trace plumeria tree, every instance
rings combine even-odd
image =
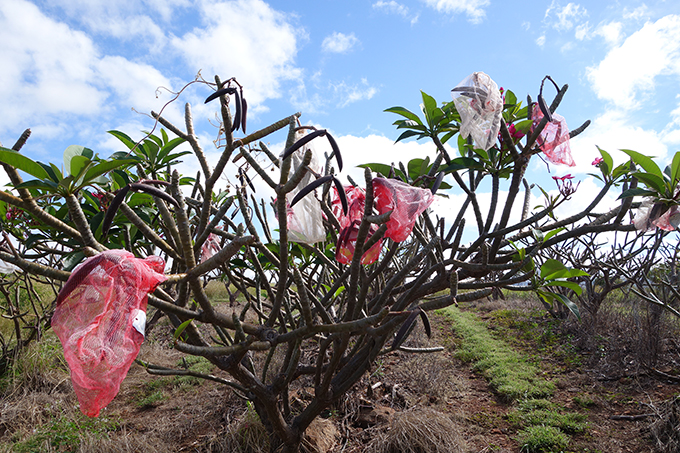
[[[247,106],[242,86],[234,79],[205,84],[214,92],[206,99],[218,107],[221,119],[218,162],[209,162],[195,131],[190,104],[186,104],[184,125],[176,125],[158,113],[151,112],[162,128],[159,136],[151,134],[137,143],[121,132],[112,132],[128,149],[105,159],[82,147],[67,149],[63,167],[35,162],[22,153],[28,132],[10,149],[0,149],[0,159],[13,188],[0,193],[0,209],[26,220],[22,228],[4,223],[8,237],[0,250],[0,258],[27,273],[60,285],[68,281],[76,264],[112,249],[125,249],[142,258],[156,253],[167,261],[165,280],[149,295],[148,303],[155,311],[151,319],[167,316],[175,328],[174,347],[187,354],[202,356],[229,374],[230,379],[215,378],[252,403],[270,435],[272,451],[298,451],[305,430],[321,412],[340,400],[364,376],[378,357],[396,350],[419,352],[402,345],[417,321],[429,332],[428,312],[460,302],[491,296],[503,290],[532,291],[550,308],[562,307],[579,317],[579,307],[559,287],[580,295],[581,288],[572,279],[586,274],[543,252],[585,234],[635,230],[626,217],[632,202],[626,197],[615,209],[596,214],[594,209],[610,190],[631,194],[631,166],[614,168],[606,152],[601,152],[603,187],[580,213],[560,220],[554,210],[579,188],[568,179],[558,181],[559,195],[545,194],[545,205],[531,210],[527,165],[539,156],[568,164],[568,141],[588,125],[569,132],[556,112],[568,88],[562,85],[549,105],[544,98],[542,84],[536,104],[529,97],[525,106],[511,90],[501,90],[484,73],[474,73],[453,90],[454,100],[440,104],[424,92],[420,113],[396,106],[386,110],[397,116],[398,141],[411,137],[431,140],[434,159],[420,158],[401,163],[365,163],[364,179],[345,187],[340,181],[343,155],[329,132],[300,127],[298,112],[263,129],[246,133]],[[217,274],[245,300],[237,308],[215,303],[205,292],[204,280]],[[428,208],[432,198],[449,193],[466,194],[457,212],[446,218]],[[188,143],[201,168],[197,176],[181,174],[178,162],[189,157],[174,151],[180,143]],[[263,140],[280,129],[288,132],[284,150],[270,150]],[[291,407],[290,391],[302,385],[314,389],[301,407]],[[274,201],[263,199],[251,182],[258,177],[276,193]],[[218,182],[230,168],[232,180],[241,181],[229,191],[217,190]],[[315,155],[317,141],[327,139],[333,151],[327,156]],[[468,212],[474,220],[474,241],[463,240]],[[486,207],[480,203],[479,192],[489,180],[492,198]],[[173,372],[146,364],[151,373]],[[71,295],[78,282],[65,285]]]

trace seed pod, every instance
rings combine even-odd
[[[111,202],[107,210],[104,218],[102,224],[102,236],[106,237],[116,213],[118,209],[124,200],[126,195],[130,191],[130,186],[128,185],[119,190],[115,197]]]
[[[423,310],[417,309],[412,311],[396,335],[393,342],[391,346],[391,350],[395,350],[404,342],[412,328],[419,314]]]
[[[137,183],[133,183],[129,185],[130,189],[137,191],[145,192],[151,195],[162,199],[166,201],[174,206],[179,208],[178,202],[170,195],[166,192],[152,186]]]
[[[548,108],[542,94],[539,94],[538,99],[538,104],[543,114],[548,120],[548,122],[552,122],[553,118],[552,114]]]
[[[333,180],[341,202],[343,210],[343,212],[346,216],[348,213],[348,202],[346,196],[346,194],[344,188],[341,183],[337,178],[333,177]]]
[[[241,124],[242,112],[242,107],[241,98],[238,90],[234,90],[235,100],[235,112],[232,124],[232,129],[231,127],[232,132],[239,129]]]
[[[341,172],[343,167],[343,163],[339,148],[336,141],[335,140],[331,135],[330,133],[325,134],[331,146],[334,155],[338,164],[338,171]]]
[[[225,94],[232,94],[236,92],[236,89],[232,87],[228,87],[222,89],[215,92],[209,96],[208,96],[204,102],[206,104],[211,101]]]
[[[244,134],[246,134],[246,129],[247,109],[247,103],[241,92],[241,129]]]
[[[431,327],[429,319],[425,311],[421,309],[418,309],[425,331],[426,335],[430,338],[432,337]]]
[[[317,188],[325,183],[335,178],[331,175],[328,175],[317,179],[299,191],[295,196],[289,205],[292,207],[308,194]]]
[[[310,133],[306,135],[292,145],[287,149],[286,149],[281,157],[281,160],[284,160],[290,156],[293,152],[302,147],[317,137],[321,136],[326,135],[326,130],[318,130]]]
[[[437,176],[437,177],[431,189],[431,193],[434,195],[437,191],[442,183],[445,172],[441,171]]]

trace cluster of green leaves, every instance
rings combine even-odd
[[[646,196],[653,197],[658,202],[664,203],[668,207],[679,204],[680,191],[677,190],[680,183],[680,151],[675,154],[671,163],[662,172],[658,165],[649,157],[633,150],[622,149],[621,151],[625,153],[630,157],[632,162],[643,169],[634,171],[630,174],[643,184],[645,188],[639,187],[629,189],[621,194],[621,198],[637,196]],[[600,165],[607,162],[604,151],[600,150],[604,160]]]
[[[386,177],[394,177],[414,186],[429,188],[432,187],[435,181],[435,177],[430,175],[434,174],[432,170],[433,163],[431,163],[429,155],[424,158],[415,158],[409,161],[405,167],[400,161],[398,168],[390,165],[379,163],[370,163],[358,165],[361,168],[369,168],[373,171]],[[440,190],[446,190],[451,188],[451,185],[442,181],[439,187]]]
[[[15,151],[0,147],[0,161],[9,165],[36,178],[25,182],[15,187],[31,190],[36,198],[46,194],[53,194],[63,196],[75,195],[87,186],[107,184],[108,180],[105,175],[114,169],[135,163],[138,159],[126,157],[122,158],[116,157],[106,160],[99,158],[91,149],[80,146],[73,145],[64,150],[63,165],[61,169],[52,163],[46,164],[35,161]]]
[[[608,152],[598,147],[598,149],[601,155],[601,160],[597,165],[601,172],[602,176],[595,174],[589,174],[602,182],[609,183],[613,183],[615,184],[625,176],[631,172],[631,161],[627,161],[615,167],[614,166],[612,157]],[[623,150],[622,151],[627,152],[627,150]],[[634,151],[630,151],[636,154]]]
[[[190,151],[174,152],[175,148],[186,141],[182,138],[178,137],[170,139],[166,131],[162,128],[160,137],[147,132],[146,138],[139,143],[135,142],[123,132],[112,130],[108,132],[122,142],[130,151],[113,153],[112,158],[125,158],[128,156],[135,156],[138,160],[142,168],[154,179],[162,178],[169,181],[167,170],[169,166],[175,165],[181,162],[178,158],[191,153]]]
[[[398,142],[407,138],[414,137],[418,140],[424,138],[438,138],[442,134],[440,139],[441,143],[445,143],[459,131],[460,116],[456,110],[453,102],[443,103],[440,108],[435,99],[422,91],[421,92],[423,103],[421,107],[425,120],[424,122],[418,115],[403,107],[397,106],[386,109],[385,112],[389,112],[397,114],[405,118],[398,120],[393,123],[398,130],[405,129],[395,141]]]

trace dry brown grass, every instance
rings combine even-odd
[[[386,431],[379,432],[367,446],[366,452],[371,453],[462,453],[466,451],[465,443],[460,433],[460,428],[447,414],[427,408],[416,408],[395,414],[389,423]]]

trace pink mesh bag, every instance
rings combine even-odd
[[[460,129],[460,135],[464,138],[472,137],[476,146],[485,150],[489,149],[495,144],[500,127],[501,117],[503,106],[503,101],[497,85],[488,75],[482,72],[475,72],[463,80],[452,91],[452,95],[455,106],[461,118]]]
[[[148,294],[167,278],[163,274],[165,264],[162,258],[154,256],[143,259],[135,258],[133,254],[123,250],[110,250],[90,258],[76,268],[58,295],[56,309],[52,319],[52,327],[63,345],[65,357],[71,371],[71,379],[83,413],[91,417],[98,416],[101,409],[111,402],[119,390],[121,383],[138,353],[144,337]]]
[[[411,186],[395,179],[374,178],[373,183],[374,196],[377,209],[380,215],[392,210],[390,218],[386,224],[387,228],[386,236],[397,242],[404,241],[411,233],[419,215],[427,209],[434,200],[434,196],[430,190]]]
[[[363,189],[351,186],[344,187],[348,204],[348,212],[346,216],[342,209],[340,200],[335,189],[333,193],[332,207],[333,213],[340,223],[341,229],[336,248],[336,260],[343,264],[347,264],[351,263],[355,250],[358,231],[364,213],[365,201],[365,193]],[[380,240],[362,255],[361,264],[371,264],[377,260],[380,254],[382,247],[382,240]],[[369,238],[378,228],[376,225],[372,224],[369,230]]]
[[[569,131],[565,119],[561,116],[557,114],[553,114],[553,121],[548,122],[536,141],[537,144],[551,163],[556,164],[561,164],[569,166],[576,166],[571,154],[569,140]],[[538,126],[544,116],[540,108],[534,106],[532,114],[533,125],[532,129]]]
[[[220,241],[219,236],[215,235],[214,233],[210,233],[208,237],[201,247],[200,263],[209,259],[221,250]]]

